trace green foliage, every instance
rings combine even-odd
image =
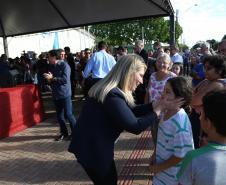
[[[217,50],[218,48],[219,42],[214,39],[210,40],[205,41],[209,43],[210,43],[212,49],[213,47],[213,50]]]
[[[222,39],[222,40],[226,40],[226,34],[225,34]]]
[[[91,26],[90,31],[93,34],[97,37],[97,42],[100,40],[104,40],[109,43],[107,44],[114,45],[129,45],[133,44],[135,40],[139,39],[142,40],[142,28],[143,26],[145,43],[149,43],[152,41],[158,41],[162,42],[169,43],[170,38],[169,31],[169,22],[168,20],[164,20],[164,18],[148,18],[150,19],[135,20],[131,21],[127,21],[115,22],[111,23],[99,24]],[[176,38],[178,39],[181,34],[182,34],[182,30],[181,26],[177,23],[176,30]]]
[[[196,50],[196,49],[201,47],[201,43],[196,43],[192,48],[192,50]]]
[[[178,22],[176,22],[175,27],[175,34],[176,32],[175,37],[176,43],[180,44],[179,43],[179,38],[183,32],[183,30],[181,26],[180,26]]]
[[[189,49],[189,47],[185,44],[178,44],[178,47],[183,51],[187,49]]]
[[[218,48],[219,42],[214,39],[210,39],[212,40],[206,40],[206,42],[210,43],[210,45],[213,50],[217,50]],[[202,43],[204,42],[202,41],[199,41],[191,48],[195,50],[195,49],[200,48]]]

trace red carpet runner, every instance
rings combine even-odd
[[[149,130],[145,131],[144,131],[141,136],[134,148],[133,152],[130,154],[129,158],[121,171],[119,175],[119,180],[120,178],[118,185],[130,185],[133,183],[134,177],[134,173],[139,165],[139,159],[141,159],[144,155],[146,151],[148,148],[147,146],[151,139],[151,131]],[[147,178],[148,185],[150,182],[150,177],[149,175],[149,181]]]

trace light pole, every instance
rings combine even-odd
[[[176,16],[175,29],[175,40],[177,40],[177,31],[178,23],[178,19],[179,9],[176,9]],[[176,44],[176,43],[175,42],[175,44]]]
[[[196,4],[193,5],[185,10],[184,13],[188,11],[192,8],[196,6],[198,6],[197,2]]]
[[[144,37],[144,27],[142,27],[142,38],[143,44],[145,42]]]
[[[182,15],[183,15],[194,7],[199,5],[196,3],[194,4],[183,11],[182,10]],[[176,22],[179,23],[178,19],[179,11],[177,8],[176,13]],[[181,37],[180,41],[181,39],[181,43],[185,44],[185,40],[184,42],[183,37],[181,34],[180,38]]]
[[[170,46],[171,46],[175,45],[175,24],[174,13],[170,15]]]

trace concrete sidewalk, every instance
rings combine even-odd
[[[27,129],[19,133],[14,136],[3,139],[0,140],[0,185],[28,185],[32,184],[65,185],[85,185],[92,184],[87,176],[81,167],[76,161],[75,157],[70,153],[66,151],[70,142],[66,141],[57,142],[53,140],[58,133],[58,125],[54,114],[49,114],[53,112],[48,108],[52,105],[45,105],[48,118],[41,123],[33,127]],[[125,132],[120,137],[115,146],[115,157],[119,178],[118,184],[137,185],[150,184],[150,180],[151,176],[148,172],[148,163],[151,153],[152,153],[151,146],[152,145],[150,132],[147,131],[137,136]]]

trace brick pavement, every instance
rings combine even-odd
[[[0,185],[28,185],[32,184],[59,185],[87,185],[92,184],[89,179],[72,154],[66,151],[69,143],[70,142],[56,142],[54,139],[58,132],[58,127],[52,107],[51,101],[46,100],[50,98],[47,95],[44,100],[47,116],[48,118],[38,125],[27,129],[19,133],[14,136],[3,139],[0,140]],[[151,136],[149,130],[137,136],[124,132],[121,135],[115,146],[115,155],[116,165],[119,176],[119,180],[118,184],[123,185],[145,185],[149,184],[150,175],[148,172],[148,161],[152,152],[151,147]],[[80,107],[77,106],[74,113],[78,114]],[[76,99],[75,104],[75,108],[78,101]]]

